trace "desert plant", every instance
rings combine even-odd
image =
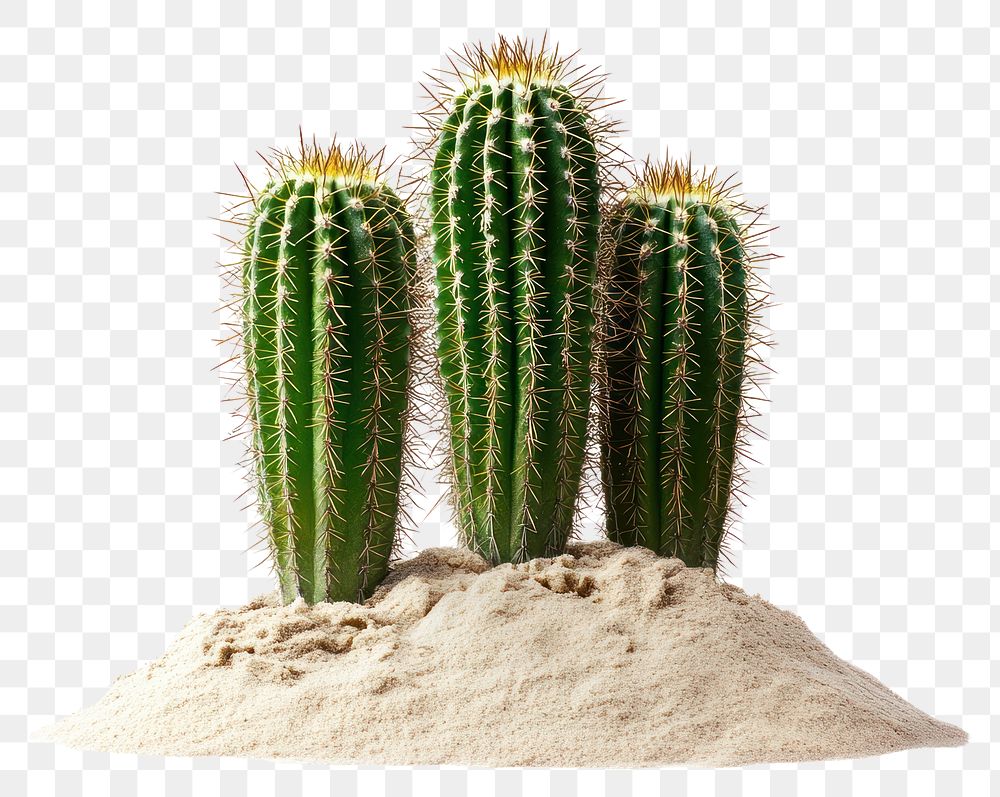
[[[759,314],[763,299],[752,265],[763,256],[754,253],[760,212],[744,205],[715,173],[694,175],[689,165],[668,162],[661,166],[647,164],[643,174],[607,217],[607,257],[602,258],[602,373],[600,440],[608,538],[625,545],[643,545],[663,555],[680,557],[689,566],[716,568],[723,555],[732,498],[742,477],[738,454],[749,430],[751,387],[758,362],[755,344],[761,340]]]
[[[403,204],[384,179],[378,159],[355,147],[322,149],[313,142],[296,154],[276,152],[266,159],[269,177],[263,190],[252,190],[237,218],[244,231],[237,270],[245,415],[250,428],[250,471],[283,599],[288,603],[300,596],[307,602],[365,599],[386,574],[401,515],[400,491],[407,450],[412,336],[410,285],[415,264],[413,228]]]
[[[605,128],[595,120],[601,76],[581,72],[556,52],[502,39],[491,48],[471,47],[452,57],[453,73],[437,79],[435,111],[427,114],[431,127],[429,204],[437,287],[438,357],[446,402],[452,499],[459,533],[467,545],[494,563],[521,561],[562,551],[571,532],[580,486],[590,399],[590,351],[593,320],[592,292],[598,251],[600,179]]]

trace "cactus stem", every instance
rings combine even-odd
[[[601,448],[610,537],[683,558],[689,565],[717,567],[724,557],[732,497],[738,492],[741,467],[736,460],[749,429],[748,386],[754,384],[755,344],[764,338],[755,327],[761,305],[752,268],[757,259],[750,252],[754,221],[741,225],[738,218],[749,210],[733,196],[734,186],[711,173],[694,175],[689,164],[669,162],[662,166],[647,164],[641,178],[613,210],[607,271],[602,281],[609,320],[602,331]]]
[[[250,211],[233,210],[233,221],[243,227],[238,262],[241,322],[240,360],[243,364],[244,410],[250,433],[248,460],[284,600],[356,600],[367,596],[387,570],[401,518],[399,488],[408,451],[412,373],[409,350],[413,340],[415,254],[412,227],[401,202],[384,183],[381,153],[369,156],[359,149],[323,148],[301,142],[300,153],[274,152],[265,158],[269,183],[257,191],[248,182]]]
[[[598,243],[600,178],[607,170],[607,124],[593,122],[592,115],[601,104],[598,74],[581,70],[556,51],[502,38],[491,48],[470,47],[450,58],[453,74],[431,77],[434,106],[422,116],[429,122],[429,139],[421,148],[430,176],[429,206],[437,289],[438,357],[450,449],[451,495],[460,534],[469,546],[495,562],[518,561],[561,551],[572,531],[580,493],[590,409],[592,298]]]

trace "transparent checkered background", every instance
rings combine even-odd
[[[1000,639],[998,556],[990,545],[997,506],[995,323],[998,159],[998,11],[990,2],[772,2],[634,2],[429,2],[245,3],[241,0],[87,3],[7,0],[0,10],[0,636],[0,794],[231,794],[446,795],[843,794],[853,787],[919,794],[997,791],[1000,670],[991,660]],[[633,155],[692,152],[694,162],[739,171],[750,198],[771,208],[774,292],[771,400],[756,457],[733,581],[797,611],[834,651],[870,671],[920,708],[967,728],[973,742],[961,750],[917,751],[866,760],[721,771],[519,771],[302,767],[296,763],[93,754],[25,741],[30,731],[99,698],[112,678],[156,657],[193,613],[244,602],[271,584],[247,533],[248,515],[235,500],[243,488],[217,373],[219,196],[241,186],[233,163],[258,168],[256,150],[293,143],[300,127],[324,140],[334,131],[404,155],[421,73],[442,66],[444,50],[502,33],[539,36],[544,31],[587,63],[606,67]],[[451,531],[433,510],[415,540],[421,546],[451,542]]]

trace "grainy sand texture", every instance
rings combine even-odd
[[[833,655],[795,615],[716,580],[710,571],[691,569],[642,549],[599,542],[574,544],[565,556],[491,568],[475,554],[449,548],[429,549],[399,564],[369,604],[279,605],[275,595],[264,596],[246,606],[194,617],[161,659],[117,680],[100,702],[41,731],[39,736],[84,749],[172,755],[228,755],[348,763],[601,767],[683,764],[729,766],[751,763],[863,757],[916,747],[961,745],[968,740],[963,730],[927,716],[869,675]]]

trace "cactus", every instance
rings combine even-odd
[[[664,167],[647,164],[644,173],[608,216],[608,255],[602,267],[603,341],[600,440],[608,538],[625,545],[643,545],[663,555],[680,557],[688,566],[717,568],[725,550],[731,499],[742,478],[737,455],[750,429],[750,395],[756,364],[755,344],[761,341],[758,322],[762,301],[753,267],[758,214],[736,200],[731,189],[711,174],[694,175],[689,165],[668,162]]]
[[[490,49],[471,47],[451,59],[458,81],[437,80],[439,113],[427,114],[431,124],[429,209],[437,287],[438,357],[446,403],[452,500],[460,536],[468,546],[494,563],[520,561],[561,552],[572,532],[580,486],[590,400],[590,353],[593,318],[592,294],[600,225],[599,198],[606,128],[596,118],[601,76],[582,74],[556,52],[502,39]]]
[[[415,263],[413,228],[401,201],[385,182],[377,159],[357,147],[320,149],[314,142],[295,154],[275,152],[268,162],[270,180],[262,191],[253,190],[238,219],[244,228],[238,274],[241,358],[244,370],[245,416],[251,429],[250,466],[260,512],[284,602],[353,601],[367,598],[387,572],[401,515],[400,490],[407,449],[411,324],[409,287]]]

